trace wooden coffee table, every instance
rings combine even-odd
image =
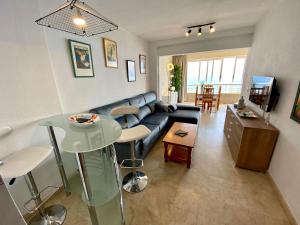
[[[186,162],[187,164],[187,168],[190,168],[191,162],[191,154],[192,150],[194,147],[196,137],[197,129],[197,125],[193,124],[175,122],[164,138],[163,141],[165,149],[164,155],[165,161],[166,162],[170,160],[180,162]],[[186,136],[182,137],[175,135],[176,130],[181,130],[189,132]]]

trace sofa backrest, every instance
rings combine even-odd
[[[135,96],[131,98],[126,99],[129,101],[130,105],[132,105],[136,106],[140,108],[144,106],[146,103],[144,96],[142,94]]]
[[[156,100],[157,100],[156,93],[152,91],[142,94],[140,94],[131,98],[126,99],[113,103],[99,107],[90,110],[91,113],[93,113],[105,115],[109,115],[111,114],[111,110],[116,107],[123,106],[134,105],[139,107],[140,108],[140,112],[136,115],[132,115],[128,116],[128,122],[129,127],[136,126],[139,122],[141,120],[145,117],[153,112],[153,110],[150,106],[154,104],[155,104]],[[121,124],[122,127],[125,123],[125,119],[124,116],[120,115],[121,116],[117,116],[113,117]]]
[[[95,108],[90,110],[91,113],[94,113],[104,115],[109,115],[111,114],[111,110],[114,108],[122,106],[128,106],[130,105],[128,100],[126,99],[113,103],[99,107]],[[122,116],[122,115],[118,116],[113,117],[115,118],[118,118]]]
[[[138,95],[128,99],[130,105],[134,105],[139,107],[140,109],[139,113],[136,115],[139,120],[141,120],[145,117],[151,114],[153,111],[149,105],[150,104],[156,101],[156,93],[152,91],[142,94]]]
[[[155,92],[153,91],[148,92],[143,94],[146,104],[152,103],[153,102],[157,100],[157,97]]]

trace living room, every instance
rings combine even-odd
[[[75,3],[60,0],[50,1],[41,0],[15,1],[4,0],[0,2],[2,28],[0,44],[2,50],[1,63],[2,72],[0,85],[3,108],[0,121],[0,187],[1,191],[0,224],[94,224],[129,224],[188,224],[256,224],[261,225],[298,224],[300,219],[299,190],[300,186],[299,167],[299,88],[299,14],[300,4],[299,0],[211,1],[150,1],[109,2],[89,0],[84,3],[74,1],[85,10],[75,10],[79,19],[85,18],[91,8],[104,15],[109,27],[109,32],[88,36],[89,26],[79,30],[84,36],[61,30],[68,13],[63,11],[50,26],[42,26],[43,18],[63,4]],[[196,62],[245,56],[240,94],[228,102],[223,88],[219,110],[204,110],[202,105],[194,105],[195,87],[203,84],[199,72],[197,80],[191,84],[189,91],[178,90],[178,95],[184,96],[179,104],[168,105],[169,96],[173,90],[171,80],[174,71],[168,69],[167,64],[173,64],[172,57],[186,55],[189,62]],[[260,129],[276,131],[275,137],[262,151],[270,150],[263,169],[259,171],[239,167],[232,151],[226,114],[231,112],[234,120],[245,126],[243,135],[250,130],[245,121],[261,121]],[[249,100],[254,76],[267,76],[275,79],[280,96],[276,105],[270,112],[265,112]],[[242,95],[247,106],[258,115],[259,119],[243,119],[236,114],[233,105]],[[93,126],[87,128],[71,124],[76,115],[93,112],[97,120]],[[173,161],[169,153],[177,145],[184,145],[184,162]],[[254,151],[265,136],[261,134],[246,146]],[[131,110],[132,115],[121,117],[118,113],[122,110]],[[132,183],[128,174],[134,174],[137,183]],[[189,133],[174,136],[178,129]],[[131,138],[123,135],[134,129]],[[126,158],[136,163],[126,164]],[[132,184],[136,185],[134,189],[128,189]],[[46,210],[53,205],[52,211]],[[256,164],[263,158],[257,158]],[[204,83],[211,85],[206,79]]]

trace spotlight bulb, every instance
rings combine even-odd
[[[73,22],[76,26],[80,27],[84,27],[86,24],[86,22],[83,18],[79,10],[77,8],[77,10],[74,17],[73,18]]]
[[[191,29],[190,29],[184,34],[187,36],[189,36],[191,32]]]
[[[199,27],[197,35],[200,36],[202,35],[202,29],[200,28]]]
[[[210,33],[216,32],[215,31],[215,27],[212,25],[210,25]]]

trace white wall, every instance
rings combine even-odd
[[[183,54],[220,50],[233,49],[247,48],[251,46],[252,42],[253,34],[253,28],[245,28],[232,31],[220,32],[215,32],[212,36],[206,35],[200,38],[198,37],[188,37],[170,40],[154,42],[150,44],[150,50],[149,54],[151,58],[149,63],[150,69],[150,88],[153,90],[159,91],[159,81],[158,76],[159,72],[158,68],[159,62],[159,56]]]
[[[45,128],[38,127],[36,123],[41,118],[55,114],[61,113],[61,109],[55,83],[52,72],[47,48],[42,29],[34,24],[34,19],[39,17],[39,7],[36,1],[29,2],[13,0],[0,1],[0,19],[5,25],[1,26],[0,45],[1,52],[0,61],[1,72],[0,79],[0,88],[1,92],[0,99],[2,107],[0,119],[0,126],[10,126],[14,129],[11,135],[0,140],[0,158],[8,154],[19,150],[30,145],[45,144],[49,143],[47,133]],[[50,160],[47,164],[47,169],[42,176],[37,176],[37,171],[33,172],[39,187],[50,184],[59,186],[60,182],[55,164]],[[13,186],[8,186],[19,207],[30,197],[23,178],[18,178]]]
[[[172,56],[160,56],[159,59],[159,88],[158,95],[159,99],[160,99],[166,102],[168,101],[169,89],[169,77],[170,75],[168,70],[167,69],[167,65],[170,63],[172,63]]]
[[[249,81],[252,74],[273,75],[277,78],[281,96],[275,111],[271,115],[271,121],[280,131],[279,137],[270,166],[269,172],[282,193],[298,223],[300,222],[300,197],[299,193],[300,187],[300,140],[299,138],[300,124],[290,119],[290,116],[296,93],[300,78],[300,20],[300,0],[281,0],[280,4],[276,5],[260,24],[256,28],[253,44],[248,58],[247,67],[245,71],[246,75],[244,89],[244,94],[248,96]]]
[[[49,29],[45,29],[45,33],[54,75],[56,81],[63,112],[75,112],[88,110],[105,104],[148,91],[149,71],[146,75],[139,72],[139,53],[148,56],[148,43],[122,28],[119,28],[119,30],[102,35],[91,37],[81,37],[66,33]],[[68,43],[68,39],[72,39],[91,44],[95,78],[74,78]],[[102,36],[111,39],[117,42],[118,58],[118,68],[106,68],[105,66],[102,42]],[[126,62],[124,61],[128,59],[136,61],[136,82],[127,82]],[[40,4],[42,14],[59,5],[61,0],[49,1],[42,0]],[[146,69],[149,69],[147,64]]]
[[[148,85],[149,73],[145,75],[139,75],[138,55],[143,54],[148,55],[148,43],[123,29],[104,35],[118,42],[119,64],[119,69],[108,69],[104,67],[104,61],[101,35],[91,38],[81,38],[61,32],[38,26],[34,21],[64,2],[57,0],[53,1],[41,0],[29,0],[25,1],[11,0],[1,0],[0,5],[0,21],[2,21],[0,40],[1,53],[0,58],[0,88],[1,92],[0,99],[2,107],[0,119],[0,126],[13,126],[13,132],[7,137],[0,139],[0,158],[30,145],[50,144],[48,135],[45,128],[38,126],[37,121],[48,116],[65,112],[78,112],[148,91]],[[67,40],[69,38],[91,43],[95,73],[95,78],[74,78]],[[62,185],[57,168],[52,156],[49,160],[32,172],[40,188],[49,185]],[[23,179],[19,177],[13,186],[8,186],[19,207],[30,197]],[[125,66],[125,59],[131,59],[136,60],[137,82],[128,83]],[[73,157],[64,155],[67,159],[67,174],[74,172]],[[60,143],[64,133],[58,130],[58,139]]]

